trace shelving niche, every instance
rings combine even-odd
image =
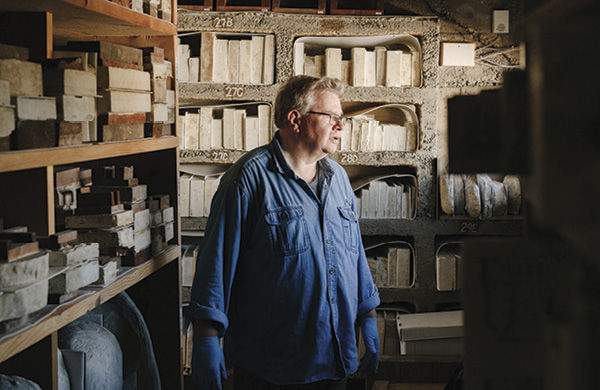
[[[370,180],[398,174],[413,175],[417,190],[415,215],[413,219],[391,218],[361,218],[360,225],[366,247],[384,247],[389,243],[401,241],[410,244],[414,266],[410,288],[381,287],[382,309],[395,310],[400,307],[409,312],[430,312],[454,307],[461,302],[461,290],[439,291],[436,287],[436,237],[452,236],[461,239],[472,236],[491,235],[519,235],[522,223],[519,218],[485,221],[459,218],[445,219],[438,218],[437,138],[446,136],[439,133],[438,112],[441,96],[437,88],[439,63],[440,31],[439,21],[433,17],[321,15],[254,12],[203,12],[181,11],[178,15],[178,30],[182,36],[195,32],[211,31],[222,33],[275,34],[275,81],[273,85],[251,85],[215,83],[179,82],[180,104],[212,104],[216,101],[228,102],[273,102],[279,86],[297,72],[294,50],[301,43],[315,50],[341,42],[345,45],[372,46],[401,43],[412,51],[416,77],[411,84],[399,87],[383,86],[348,86],[342,98],[342,104],[346,114],[368,113],[381,122],[410,123],[414,128],[414,149],[403,151],[340,151],[330,156],[346,168],[354,189]],[[201,151],[183,151],[181,157],[188,164],[233,164],[241,155],[229,152],[226,159],[213,159]],[[196,231],[204,229],[206,218],[182,218],[183,230]],[[227,96],[227,88],[240,88],[237,96]]]
[[[0,217],[4,219],[4,227],[27,226],[28,230],[42,236],[55,233],[54,196],[54,173],[61,166],[83,164],[110,164],[133,165],[137,176],[157,193],[168,194],[175,209],[175,238],[167,248],[139,266],[122,268],[117,279],[104,287],[88,288],[78,297],[59,305],[51,305],[27,319],[26,323],[0,336],[0,374],[22,376],[37,383],[44,389],[56,389],[58,385],[57,359],[58,331],[65,326],[123,291],[132,297],[143,314],[152,338],[163,388],[183,388],[180,333],[180,231],[178,213],[178,182],[179,162],[177,128],[174,124],[171,136],[118,142],[93,143],[44,149],[18,150],[0,152]],[[53,47],[69,40],[107,41],[137,47],[157,46],[164,49],[166,59],[176,64],[176,16],[172,15],[175,23],[134,11],[107,0],[34,0],[23,2],[0,0],[0,18],[4,20],[19,19],[19,23],[4,24],[0,29],[3,33],[2,41],[7,44],[29,47],[31,61],[41,61],[52,56]],[[42,26],[34,24],[40,19],[46,22]],[[176,9],[177,1],[172,0],[172,10]]]

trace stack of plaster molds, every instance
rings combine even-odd
[[[0,322],[18,319],[29,314],[41,309],[47,305],[48,301],[48,282],[49,256],[46,251],[34,251],[36,252],[11,260],[0,260]]]
[[[99,247],[98,243],[79,243],[72,246],[66,246],[50,252],[50,261],[49,259],[51,277],[49,283],[49,293],[54,301],[61,304],[61,297],[71,297],[81,288],[91,284],[98,280],[99,276]]]

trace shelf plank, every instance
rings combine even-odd
[[[162,267],[178,258],[180,254],[180,246],[171,246],[152,259],[136,267],[131,268],[119,275],[117,279],[107,286],[91,293],[58,306],[52,313],[30,327],[16,334],[11,334],[0,341],[0,363],[17,354],[73,321],[137,283],[141,280],[149,276]]]
[[[177,35],[176,24],[141,13],[106,0],[30,0],[26,1],[0,0],[0,12],[48,12],[53,14],[54,26],[59,29],[80,33],[90,36],[120,36],[143,35]]]
[[[18,150],[0,153],[0,172],[6,172],[44,167],[48,165],[62,165],[115,157],[142,153],[156,151],[178,147],[179,141],[177,137],[166,137],[158,139],[146,139],[121,142],[108,142],[42,149]]]

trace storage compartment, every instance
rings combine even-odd
[[[462,270],[463,262],[460,250],[461,244],[460,242],[443,242],[437,247],[436,256],[436,289],[439,291],[455,291],[461,289],[463,286]]]
[[[190,150],[238,150],[249,151],[259,146],[267,144],[271,141],[272,135],[271,114],[272,108],[270,103],[260,102],[242,103],[181,107],[183,112],[182,125],[181,149]]]
[[[400,343],[400,353],[403,355],[462,355],[464,348],[463,310],[429,313],[403,314],[399,314],[396,319],[398,332]]]
[[[415,219],[417,210],[417,195],[418,193],[416,177],[412,175],[400,174],[394,174],[385,176],[377,177],[367,181],[355,189],[355,194],[357,198],[357,212],[360,218],[392,218]]]
[[[403,288],[410,288],[414,286],[416,272],[414,248],[411,244],[405,241],[390,241],[369,246],[365,246],[368,264],[375,283],[378,287]]]
[[[273,34],[223,33],[217,32],[193,32],[179,35],[182,43],[178,45],[177,72],[177,77],[179,81],[251,84],[273,84],[274,78],[275,41]]]
[[[372,152],[385,151],[394,151],[401,152],[405,151],[416,152],[420,141],[419,128],[419,120],[416,105],[398,103],[378,105],[370,107],[364,104],[358,104],[343,103],[344,115],[351,118],[343,129],[340,144],[340,151]]]
[[[438,215],[442,218],[454,217],[465,218],[473,218],[481,220],[521,218],[522,197],[520,179],[517,175],[502,175],[474,174],[467,175],[457,174],[449,174],[442,170],[438,179],[438,203],[439,211]]]
[[[353,86],[362,86],[413,87],[421,85],[421,43],[415,36],[404,34],[363,37],[359,36],[331,37],[321,37],[307,36],[296,39],[294,43],[294,75],[304,74],[316,76],[329,76],[338,78]]]

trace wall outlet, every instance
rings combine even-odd
[[[493,33],[509,33],[509,10],[494,10],[493,13],[493,30],[492,28]]]

